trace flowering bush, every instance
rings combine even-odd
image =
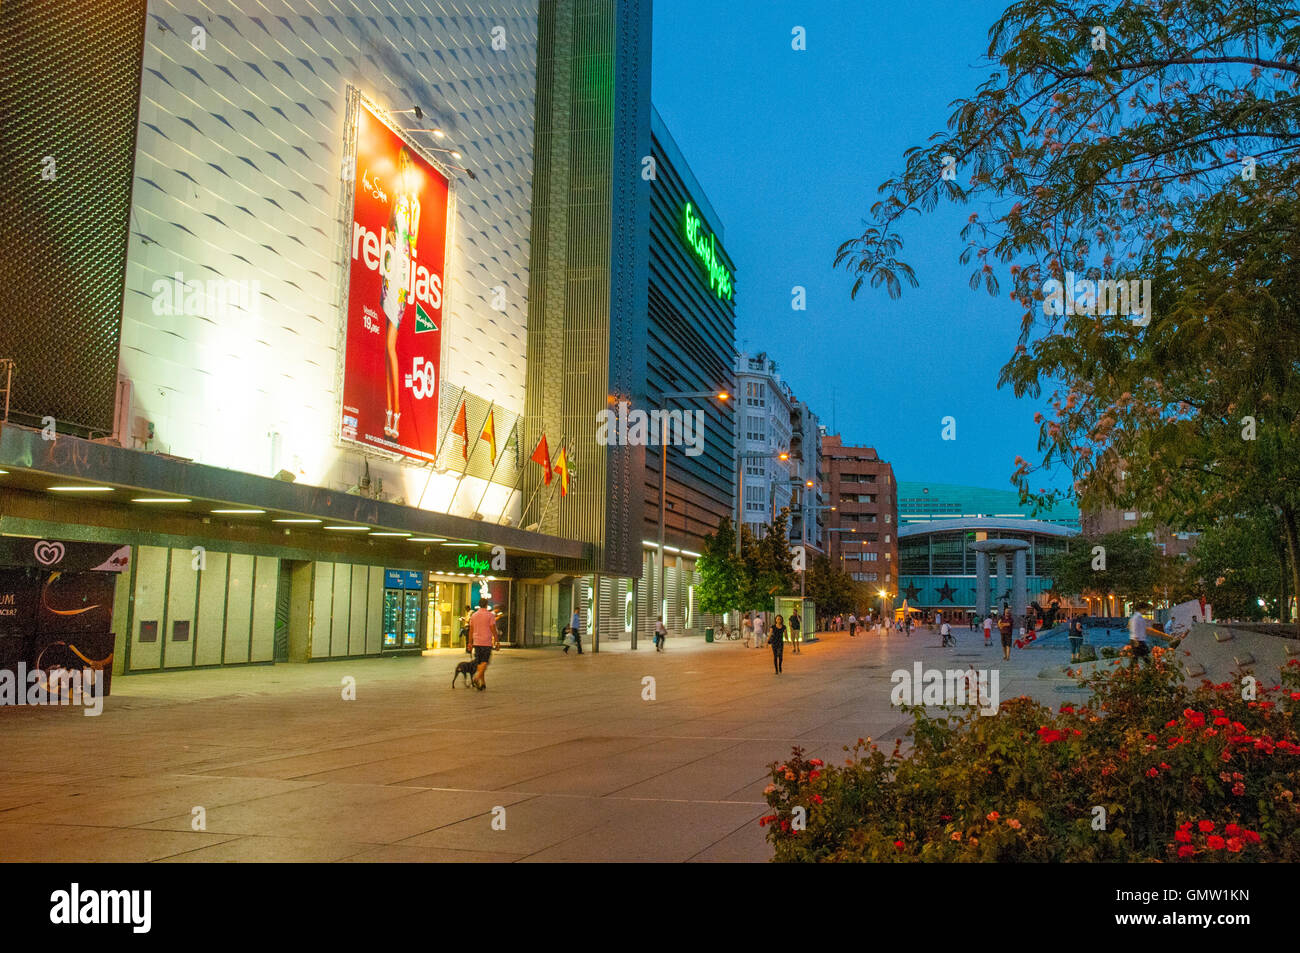
[[[898,741],[888,755],[867,739],[859,739],[842,767],[807,758],[798,747],[786,763],[772,766],[772,782],[764,792],[771,810],[761,820],[778,861],[1300,861],[1300,661],[1290,660],[1278,685],[1260,684],[1257,698],[1249,699],[1238,681],[1187,688],[1171,652],[1134,668],[1117,661],[1080,681],[1091,691],[1087,704],[1065,704],[1056,712],[1024,696],[1004,702],[995,717],[949,709],[935,718],[915,706],[907,753]]]

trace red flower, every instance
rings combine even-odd
[[[1074,706],[1067,704],[1063,704],[1059,709],[1061,713],[1074,713],[1075,711]]]
[[[1253,844],[1259,844],[1261,839],[1260,835],[1256,832],[1248,830],[1244,830],[1241,835],[1249,842]]]
[[[1175,832],[1175,841],[1182,843],[1190,843],[1192,839],[1190,832],[1181,828]]]
[[[1185,844],[1178,847],[1178,856],[1182,858],[1193,855],[1196,851],[1195,847]]]
[[[821,767],[825,764],[821,759],[813,758],[815,759],[810,759],[808,763],[813,766]]]
[[[823,803],[824,799],[818,794],[811,794],[811,799],[814,803],[819,805]]]
[[[904,849],[904,841],[900,840],[896,840],[894,843],[896,850],[901,851]]]
[[[1161,770],[1170,770],[1170,765],[1162,761],[1159,766]]]
[[[1156,777],[1158,774],[1158,770],[1152,766],[1145,774],[1149,777]]]
[[[1245,788],[1243,783],[1237,781],[1232,788],[1232,793],[1237,796],[1241,796],[1245,794]]]
[[[1234,837],[1229,837],[1226,842],[1228,850],[1235,853],[1240,852],[1243,848],[1243,842],[1240,838]]]
[[[999,812],[995,811],[991,811],[986,817],[987,820],[994,822],[996,822],[1000,816]]]
[[[1207,838],[1207,847],[1214,850],[1222,850],[1225,846],[1225,840],[1220,836],[1216,835],[1212,835]]]
[[[1212,821],[1206,820],[1201,820],[1198,825],[1199,830],[1203,833],[1209,833],[1213,831],[1216,825]]]
[[[1241,829],[1236,823],[1228,823],[1225,827],[1225,833],[1231,836],[1236,836],[1241,833]]]
[[[1037,733],[1040,737],[1040,741],[1044,744],[1050,744],[1062,740],[1065,736],[1062,731],[1043,726],[1039,728]]]
[[[814,770],[809,773],[809,780],[817,780],[820,776],[820,772]]]

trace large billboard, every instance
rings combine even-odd
[[[383,122],[364,101],[358,102],[353,209],[350,229],[341,436],[345,440],[423,461],[435,461],[439,434],[438,406],[449,195],[449,181]]]

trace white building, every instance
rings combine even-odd
[[[821,530],[817,520],[820,486],[819,470],[820,432],[815,414],[793,394],[788,384],[781,379],[777,363],[764,352],[752,355],[738,352],[735,367],[736,374],[738,474],[743,521],[755,535],[762,537],[777,512],[788,506],[791,511],[790,529],[792,543],[802,543],[805,524],[809,547],[821,550]]]

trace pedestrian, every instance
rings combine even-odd
[[[934,624],[937,629],[941,627],[942,621],[942,614],[940,611],[936,610],[934,618]]]
[[[753,623],[750,615],[748,613],[744,615],[741,626],[743,641],[746,647],[752,647],[753,643]]]
[[[1077,662],[1081,653],[1081,648],[1083,640],[1083,628],[1081,618],[1076,616],[1071,623],[1069,631],[1069,641],[1071,652],[1071,662]]]
[[[468,609],[461,620],[459,635],[464,647],[465,653],[472,655],[473,651],[472,642],[470,636],[470,620],[472,614]]]
[[[1003,646],[1004,659],[1009,661],[1013,635],[1013,624],[1010,614],[1004,612],[999,620],[999,626],[1002,648]]]
[[[955,640],[951,634],[951,628],[949,623],[945,621],[940,624],[941,645],[947,647],[955,645]]]
[[[663,621],[663,617],[659,616],[656,622],[654,640],[656,651],[660,652],[664,650],[664,644],[666,637],[667,631]]]
[[[1137,666],[1149,653],[1149,648],[1147,642],[1147,623],[1140,611],[1148,606],[1143,603],[1135,606],[1134,611],[1129,620],[1131,666]]]
[[[581,638],[580,619],[579,611],[575,608],[572,613],[570,621],[570,628],[578,654],[583,654]],[[567,655],[568,647],[566,644],[565,652]]]
[[[772,649],[775,674],[779,676],[782,672],[783,655],[786,627],[781,616],[777,615],[771,628],[771,632],[768,641]]]
[[[482,691],[486,688],[485,675],[496,641],[495,616],[487,606],[486,601],[480,601],[478,608],[470,618],[470,627],[474,650],[474,657],[477,667],[472,682],[478,690]]]
[[[856,616],[851,612],[848,618],[848,626],[850,637],[855,637],[857,622]]]
[[[985,647],[991,646],[992,629],[993,625],[991,616],[986,614],[982,624],[984,636],[984,641]]]
[[[794,654],[800,654],[801,628],[800,614],[796,613],[791,615],[789,623]]]
[[[764,633],[765,627],[765,621],[762,613],[755,615],[753,632],[754,636],[754,647],[761,649],[765,642],[765,637]]]

